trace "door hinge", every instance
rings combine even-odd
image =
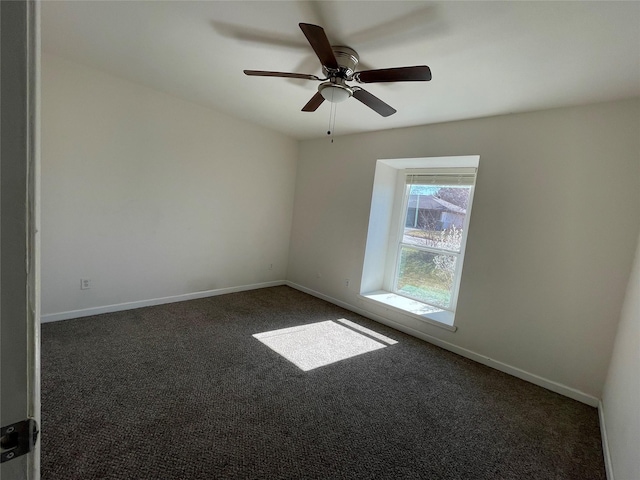
[[[31,452],[37,440],[39,431],[37,422],[33,419],[30,418],[1,428],[0,435],[0,463],[11,460],[24,454]]]

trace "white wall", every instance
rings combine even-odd
[[[640,277],[640,236],[639,238],[633,270],[628,286],[603,395],[601,414],[604,420],[613,476],[609,480],[640,479],[640,462],[638,458],[640,439]]]
[[[51,314],[286,279],[298,143],[288,137],[235,119],[148,88],[45,54],[42,66],[42,312],[46,319]],[[89,277],[93,283],[91,290],[80,290],[80,278]]]
[[[433,338],[525,372],[576,391],[575,397],[594,404],[601,395],[640,224],[640,99],[339,137],[332,144],[326,139],[301,142],[288,273],[289,281],[322,295],[390,319],[400,321]],[[358,298],[376,159],[480,154],[480,162],[457,313],[455,333],[365,305]],[[351,288],[343,286],[346,278],[351,279]]]

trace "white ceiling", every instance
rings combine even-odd
[[[299,111],[316,92],[317,81],[244,76],[243,69],[284,71],[321,75],[320,64],[299,28],[299,21],[323,26],[332,44],[348,45],[358,52],[364,69],[426,64],[432,69],[433,81],[362,85],[399,111],[385,119],[353,98],[337,105],[335,135],[425,124],[640,96],[640,2],[502,2],[340,1],[336,2],[210,1],[45,1],[42,6],[42,46],[44,53],[52,53],[302,139],[326,136],[331,107],[327,101],[313,114]]]

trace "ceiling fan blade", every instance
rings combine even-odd
[[[312,24],[300,23],[299,25],[304,34],[318,57],[322,65],[331,69],[338,69],[339,67],[332,48],[323,28]]]
[[[308,112],[312,112],[317,110],[317,108],[324,102],[324,98],[318,91],[311,99],[302,109],[302,111]]]
[[[383,117],[387,117],[397,112],[396,110],[372,94],[360,88],[354,89],[353,97],[358,100],[378,113]]]
[[[317,76],[309,74],[292,73],[282,72],[263,71],[253,70],[244,70],[244,73],[249,76],[257,76],[276,77],[293,78],[313,80],[320,80]]]
[[[380,69],[357,72],[354,77],[358,81],[362,83],[398,82],[405,81],[428,81],[432,79],[430,68],[425,65],[420,66],[402,67],[395,68]]]

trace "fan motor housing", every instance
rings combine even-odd
[[[349,47],[343,46],[331,46],[337,62],[339,66],[338,76],[346,79],[351,77],[354,73],[359,60],[357,52]],[[323,71],[326,76],[331,76],[331,73],[323,65]]]

